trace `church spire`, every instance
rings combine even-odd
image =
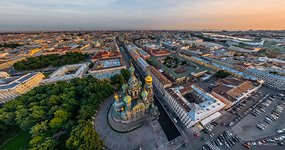
[[[131,62],[131,67],[130,65],[129,71],[132,77],[133,75],[134,77],[134,72],[135,70],[132,63]]]

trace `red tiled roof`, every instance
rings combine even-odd
[[[171,84],[173,83],[169,80],[155,68],[156,67],[150,66],[150,70],[152,73],[153,74],[154,74],[163,85]]]
[[[187,105],[188,104],[184,102],[177,94],[172,91],[171,94],[172,97],[184,108],[186,112],[188,112],[192,109]]]
[[[232,78],[227,78],[220,80],[217,82],[217,86],[213,88],[212,92],[214,92],[226,98],[230,101],[235,101],[236,98],[241,94],[247,91],[248,90],[253,88],[255,86],[249,81],[243,81],[238,79]]]

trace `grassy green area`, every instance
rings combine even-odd
[[[57,143],[57,147],[56,145],[55,150],[68,150],[66,147],[66,141],[68,140],[69,136],[66,132],[65,134],[61,135],[59,139],[59,140],[56,141],[60,143],[58,145]]]
[[[1,47],[8,48],[16,48],[20,46],[22,46],[22,45],[15,43],[3,43],[5,44],[0,44],[0,49]]]
[[[85,61],[88,56],[87,54],[77,53],[67,53],[63,55],[61,55],[57,54],[45,55],[37,57],[31,57],[21,61],[16,62],[13,66],[14,66],[15,70],[31,70],[40,69],[52,66],[55,67],[57,67],[69,64],[74,64],[78,63],[82,61]]]
[[[22,129],[18,127],[14,126],[15,127],[10,127],[9,129],[2,131],[1,130],[0,139],[0,143],[1,143],[0,145],[6,141],[6,140],[11,138],[22,132]]]
[[[23,149],[23,148],[28,146],[28,143],[30,139],[30,135],[28,131],[24,132],[22,132],[13,138],[6,141],[6,142],[2,147],[1,145],[0,150],[16,150]]]
[[[220,71],[216,72],[215,76],[219,78],[225,78],[231,75],[229,74],[231,73],[229,73],[224,70],[218,70]]]
[[[46,73],[42,73],[47,77],[49,77],[49,75],[50,75],[54,72],[44,72]]]

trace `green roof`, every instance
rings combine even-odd
[[[147,97],[148,93],[148,92],[144,90],[144,91],[141,92],[141,96],[143,97]]]

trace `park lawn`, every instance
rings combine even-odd
[[[22,129],[17,126],[13,126],[11,127],[10,127],[6,130],[2,131],[5,133],[1,133],[0,136],[0,144],[1,142],[0,147],[1,145],[1,144],[5,142],[6,140],[11,138],[22,132],[23,132]]]
[[[0,150],[16,150],[23,149],[23,148],[28,146],[28,143],[30,139],[30,135],[28,131],[24,131],[26,132],[21,132],[20,134],[13,138],[5,142],[7,143],[5,144],[4,145],[0,147]]]
[[[53,73],[51,72],[47,72],[49,73],[42,73],[46,76],[44,77],[47,77]]]

